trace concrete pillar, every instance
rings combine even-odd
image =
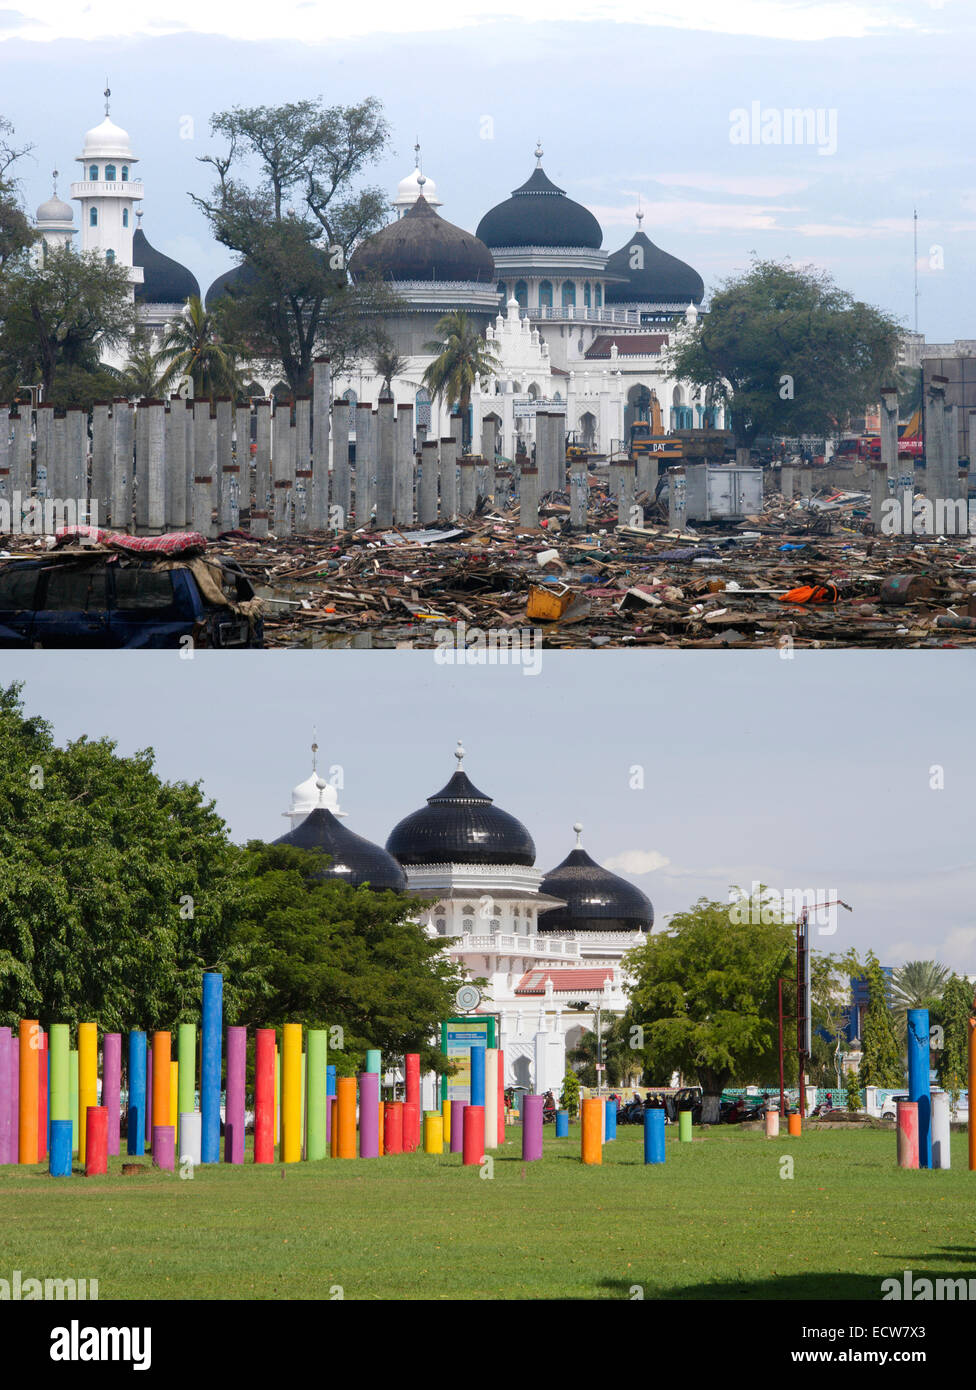
[[[396,409],[394,465],[394,516],[398,526],[412,526],[414,519],[414,461],[413,438],[413,405],[402,404]]]
[[[10,462],[11,458],[10,439],[10,408],[0,403],[0,498],[5,499],[12,508],[12,491],[10,483]],[[0,1127],[4,1122],[4,1118],[0,1115]],[[11,526],[15,524],[11,515]],[[2,1152],[2,1143],[0,1143],[0,1152]],[[4,1161],[1,1156],[0,1161]]]
[[[98,523],[104,525],[108,516],[111,485],[112,441],[110,415],[111,401],[96,401],[93,406],[91,421],[92,434],[90,499],[94,506],[89,512],[98,518]]]
[[[617,471],[617,480],[618,524],[628,526],[631,522],[631,513],[634,506],[635,496],[635,465],[627,459],[615,464]]]
[[[309,495],[308,514],[309,529],[313,531],[326,531],[329,527],[329,438],[332,427],[331,411],[332,401],[332,364],[328,357],[316,357],[312,367],[312,484]],[[349,452],[347,448],[344,467],[341,474],[337,470],[332,479],[332,504],[343,509],[341,526],[345,527],[350,512],[349,487]]]
[[[969,464],[969,471],[971,478],[976,472],[976,410],[970,410],[968,414],[967,425],[968,460]]]
[[[947,404],[944,408],[944,444],[946,465],[947,497],[957,499],[964,495],[960,489],[958,406]]]
[[[899,473],[898,456],[898,393],[896,387],[881,387],[880,436],[881,461],[884,466],[888,495],[894,496],[897,490]]]
[[[148,416],[144,400],[139,400],[134,407],[134,458],[132,470],[136,533],[144,534],[148,526],[148,489],[145,478],[148,452]]]
[[[812,495],[813,488],[812,473],[812,469],[808,467],[801,467],[798,472],[800,497],[804,499],[809,499]]]
[[[251,406],[237,406],[235,413],[235,439],[234,460],[237,466],[238,496],[238,525],[241,511],[250,514],[251,498],[251,467],[250,436]]]
[[[29,405],[23,404],[20,409],[12,413],[10,417],[12,434],[10,453],[10,470],[9,479],[11,492],[20,491],[23,503],[29,499],[31,488],[31,411]],[[65,493],[51,495],[66,497]]]
[[[538,468],[529,463],[527,455],[521,469],[520,484],[520,503],[519,524],[522,529],[539,529],[540,476]]]
[[[646,495],[649,501],[653,501],[657,480],[657,465],[651,454],[644,453],[637,456],[635,463],[635,484],[637,496]]]
[[[481,434],[481,454],[490,466],[494,465],[496,457],[496,422],[492,419],[482,421]]]
[[[192,525],[195,466],[195,450],[196,438],[194,426],[194,402],[188,398],[184,398],[185,426],[184,430],[185,476],[184,492],[186,500],[186,511],[187,525]]]
[[[193,529],[209,539],[213,533],[213,477],[216,464],[215,456],[216,436],[211,427],[216,423],[210,419],[210,400],[194,401],[193,412],[194,456]]]
[[[213,484],[212,475],[195,475],[194,482],[192,516],[193,520],[192,529],[204,537],[209,539],[213,530],[212,512],[213,508],[212,497]]]
[[[440,456],[439,467],[441,520],[456,521],[458,514],[457,465],[457,441],[453,434],[440,440]]]
[[[152,533],[161,533],[165,528],[165,489],[166,467],[165,442],[165,403],[161,400],[147,400],[141,405],[147,416],[146,431],[146,467],[143,479],[146,490],[146,527]]]
[[[507,466],[496,459],[493,472],[493,489],[494,505],[496,510],[505,510],[509,504],[510,478]]]
[[[418,522],[421,526],[427,526],[436,522],[438,513],[438,440],[424,440],[421,447],[420,476],[418,486],[418,498],[417,502]]]
[[[450,416],[449,432],[451,436],[455,441],[457,447],[455,456],[460,457],[463,449],[463,419],[459,412],[455,410]]]
[[[288,537],[292,531],[291,508],[291,494],[293,485],[290,478],[276,478],[272,484],[273,502],[273,529],[276,537]]]
[[[550,469],[548,423],[548,412],[544,410],[536,410],[534,418],[534,438],[535,442],[534,463],[539,475],[540,496],[546,495],[551,491],[550,482]],[[529,453],[530,460],[532,456],[530,448]]]
[[[112,419],[113,431],[112,479],[111,494],[111,523],[113,528],[130,532],[133,526],[132,509],[132,494],[134,409],[125,398],[116,398],[113,403]]]
[[[168,530],[182,530],[186,524],[185,449],[186,441],[184,401],[177,395],[170,397],[169,407],[165,416],[166,442],[165,446],[166,464],[165,491],[165,525]]]
[[[783,463],[780,470],[781,478],[781,491],[787,502],[792,501],[794,494],[794,486],[795,482],[794,467],[790,464]]]
[[[669,489],[669,528],[681,532],[685,530],[686,503],[686,475],[683,467],[673,467],[668,469]]]
[[[66,481],[66,490],[61,497],[79,499],[88,498],[88,468],[87,464],[88,442],[87,430],[88,420],[87,412],[79,407],[69,407],[66,412],[67,471]],[[30,420],[30,411],[26,414]]]
[[[355,525],[369,525],[375,495],[375,419],[371,403],[358,401],[353,420],[356,435],[355,510]],[[344,455],[348,460],[348,446]],[[343,406],[348,410],[347,404],[343,402]]]
[[[869,466],[869,481],[871,521],[876,535],[883,534],[882,518],[883,520],[882,506],[888,496],[888,480],[885,462],[871,460]]]
[[[930,380],[925,415],[926,496],[934,511],[937,502],[948,497],[945,440],[945,398],[946,378],[933,376]]]
[[[230,397],[215,397],[214,411],[215,423],[215,457],[213,473],[214,479],[214,503],[218,518],[222,512],[222,498],[225,466],[232,464],[233,403]]]
[[[476,466],[474,460],[471,456],[463,456],[459,462],[460,486],[459,509],[461,516],[469,517],[474,515],[476,509],[477,493]]]
[[[35,452],[35,478],[38,498],[43,498],[54,495],[49,489],[51,477],[51,461],[53,442],[54,406],[47,404],[40,404],[35,413],[36,447]]]
[[[269,509],[271,482],[271,401],[266,398],[255,401],[256,421],[256,439],[254,487],[254,507],[267,518]]]
[[[376,526],[380,529],[388,529],[393,523],[394,498],[395,406],[392,396],[381,397],[378,403],[378,434],[376,460]]]
[[[574,529],[585,529],[587,524],[588,495],[589,491],[587,466],[585,458],[574,458],[570,465],[570,520]]]
[[[272,421],[272,476],[273,526],[275,535],[290,535],[292,531],[292,498],[295,476],[294,440],[291,424],[291,403],[275,400]]]

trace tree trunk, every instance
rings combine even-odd
[[[718,1124],[720,1120],[720,1108],[721,1092],[703,1091],[702,1124]]]

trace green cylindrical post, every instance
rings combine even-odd
[[[692,1112],[688,1110],[679,1111],[679,1141],[684,1142],[692,1142]]]
[[[381,1071],[381,1051],[378,1049],[367,1049],[365,1065],[364,1070],[369,1073],[374,1073],[379,1075]]]
[[[72,1125],[72,1153],[76,1155],[79,1151],[79,1062],[77,1050],[70,1050],[69,1055],[69,1115]]]
[[[196,1025],[192,1023],[180,1023],[178,1027],[178,1115],[170,1121],[177,1125],[179,1115],[195,1113],[196,1107]]]
[[[327,1060],[327,1030],[309,1029],[307,1039],[306,1156],[309,1161],[324,1159],[328,1153],[326,1118]]]
[[[49,1106],[49,1119],[66,1121],[71,1119],[70,1069],[70,1049],[69,1026],[65,1024],[53,1024],[50,1029],[49,1039],[50,1061]]]

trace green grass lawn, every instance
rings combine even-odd
[[[191,1181],[158,1171],[122,1178],[118,1158],[106,1178],[51,1180],[45,1168],[0,1167],[0,1277],[98,1277],[100,1299],[327,1298],[337,1285],[346,1299],[630,1298],[638,1285],[646,1298],[879,1299],[882,1279],[907,1269],[927,1278],[976,1275],[976,1240],[968,1223],[976,1180],[967,1170],[966,1135],[954,1135],[952,1171],[898,1171],[894,1132],[833,1130],[768,1141],[760,1134],[722,1126],[695,1133],[695,1143],[681,1145],[669,1126],[665,1167],[643,1166],[640,1129],[624,1126],[597,1169],[580,1165],[578,1127],[567,1141],[547,1136],[543,1161],[522,1164],[518,1130],[496,1154],[490,1180],[449,1154],[266,1167],[217,1165],[199,1168]],[[784,1157],[794,1158],[794,1177],[780,1177]]]

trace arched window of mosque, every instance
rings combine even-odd
[[[98,212],[97,208],[93,207],[90,209],[89,222],[90,226],[94,227],[98,225]]]
[[[533,399],[537,399],[539,395],[539,386],[534,382],[528,386],[528,394]]]
[[[350,409],[354,409],[356,407],[358,400],[357,393],[351,388],[345,391],[342,398],[349,403]]]
[[[595,307],[599,308],[602,307],[602,285],[598,283],[595,287]]]
[[[499,931],[501,924],[499,918],[493,918],[490,922],[490,929],[493,933]]]
[[[424,387],[420,387],[416,393],[415,398],[415,422],[417,427],[423,426],[430,429],[431,425],[431,401],[430,392]]]
[[[106,261],[113,264],[116,259],[114,249],[110,249],[106,250]]]
[[[116,166],[113,164],[108,164],[105,168],[105,177],[106,181],[115,181],[117,174]]]
[[[591,307],[591,286],[589,281],[584,282],[584,307],[588,308]]]
[[[462,929],[464,933],[469,934],[473,932],[473,919],[466,917],[462,919]]]
[[[129,210],[124,207],[122,215],[122,224],[126,229],[129,225]]]
[[[551,283],[547,280],[542,280],[539,286],[539,308],[552,307],[553,303],[553,288]]]
[[[515,286],[514,295],[518,304],[523,308],[528,308],[528,292],[527,283],[523,280],[519,280]]]
[[[516,905],[513,910],[513,915],[517,918],[520,914],[520,909],[518,905]]]
[[[122,181],[129,181],[129,170],[128,166],[122,165],[121,177]]]
[[[500,281],[498,284],[498,293],[503,301],[507,300],[507,287],[506,282]]]
[[[90,181],[98,181],[98,166],[93,164],[89,169],[89,177]]]
[[[462,910],[465,915],[473,915],[475,909],[472,905],[466,904]]]
[[[563,398],[560,391],[555,391],[552,398],[553,403],[562,403]]]
[[[575,307],[576,303],[576,286],[574,282],[568,280],[563,282],[561,290],[561,299],[562,307]]]
[[[527,919],[531,919],[532,915],[532,908],[526,908],[526,912],[525,914]]]
[[[442,917],[436,918],[436,928],[439,934],[444,935],[446,931],[446,920]]]

